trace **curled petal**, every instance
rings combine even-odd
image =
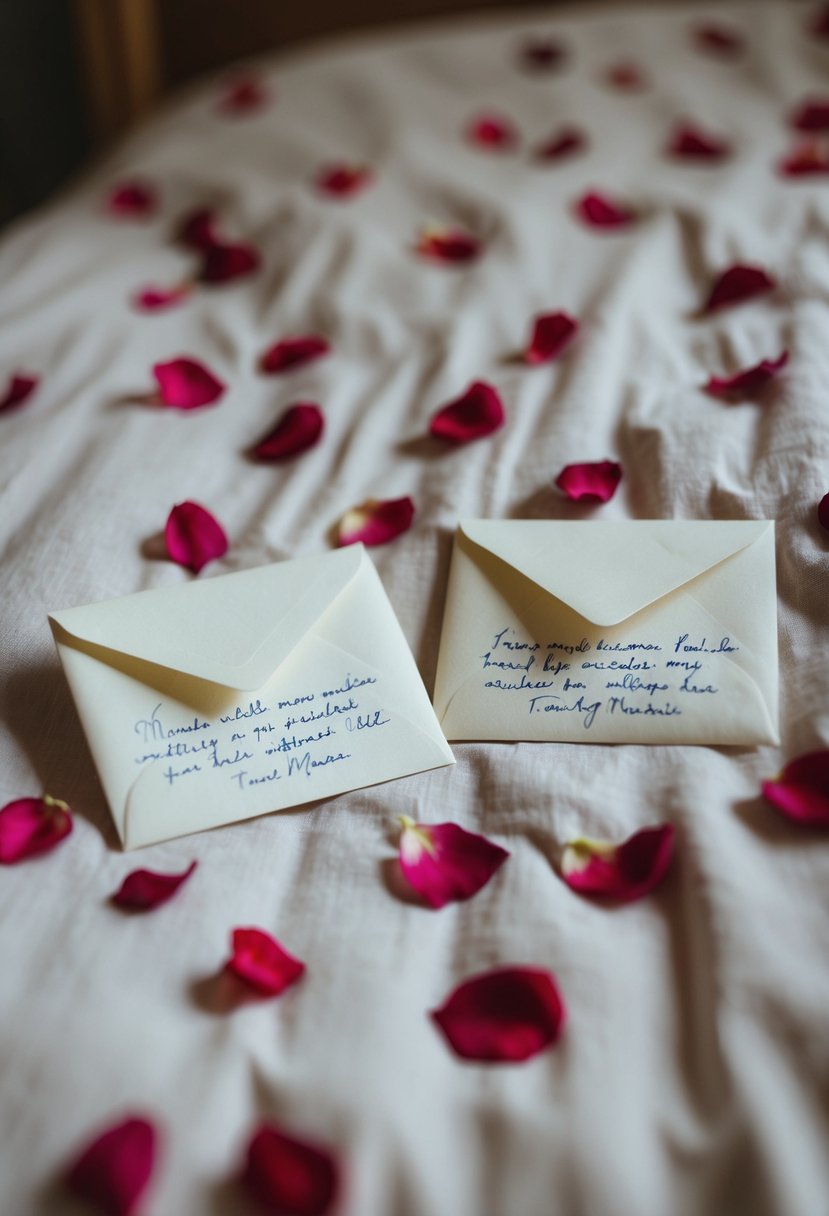
[[[398,499],[388,500],[369,500],[347,512],[341,519],[337,528],[337,543],[339,547],[355,543],[362,543],[369,547],[389,542],[408,530],[412,524],[416,507],[410,497],[406,496]]]
[[[518,133],[510,119],[494,114],[485,114],[477,117],[468,125],[466,134],[469,141],[481,148],[489,150],[503,151],[513,149],[518,141]]]
[[[743,264],[736,264],[719,275],[713,285],[703,311],[709,313],[755,299],[774,290],[778,284],[762,267]]]
[[[136,1216],[138,1204],[150,1181],[156,1158],[158,1134],[153,1124],[145,1118],[130,1117],[106,1130],[88,1145],[68,1171],[66,1182],[71,1192],[89,1203],[104,1216]]]
[[[449,264],[463,264],[476,259],[482,252],[483,246],[478,238],[461,229],[431,227],[421,231],[414,249],[419,255],[434,261]]]
[[[633,209],[626,205],[597,192],[588,192],[576,202],[576,212],[585,223],[592,227],[608,229],[619,229],[627,227],[636,221],[637,215]]]
[[[39,384],[39,377],[21,373],[14,373],[9,380],[7,388],[0,400],[0,413],[12,410],[26,403],[35,391]]]
[[[203,251],[222,243],[218,232],[217,217],[211,208],[199,207],[187,213],[180,222],[175,235],[179,243],[196,250]]]
[[[302,366],[329,353],[331,348],[329,342],[319,335],[306,335],[282,339],[268,348],[260,359],[260,370],[271,375]]]
[[[674,844],[674,827],[668,823],[639,830],[618,846],[610,842],[580,838],[567,843],[563,853],[561,867],[564,880],[570,888],[582,894],[625,902],[638,900],[655,888],[663,879],[671,863]]]
[[[778,165],[778,169],[782,176],[787,177],[817,176],[829,173],[829,145],[816,140],[798,143],[793,149]]]
[[[761,393],[786,365],[789,359],[789,352],[785,350],[774,360],[765,359],[753,366],[728,377],[711,376],[704,388],[709,394],[722,398],[746,398]]]
[[[429,430],[432,435],[454,444],[461,444],[490,435],[505,423],[505,414],[500,396],[492,386],[484,382],[476,381],[471,384],[464,394],[441,407],[431,419]]]
[[[606,502],[612,498],[622,477],[622,466],[617,462],[607,460],[599,462],[570,464],[564,467],[554,483],[572,501],[587,500]]]
[[[249,275],[257,271],[261,264],[260,254],[255,248],[244,242],[217,242],[203,248],[203,257],[199,276],[202,282],[213,285],[224,284]]]
[[[819,523],[825,530],[829,531],[829,491],[820,501],[817,511]]]
[[[208,562],[219,558],[227,552],[228,544],[225,532],[212,514],[196,502],[185,501],[174,506],[168,517],[164,533],[167,550],[172,560],[198,574]]]
[[[679,158],[699,160],[710,162],[723,160],[731,154],[732,149],[729,141],[705,132],[700,128],[690,123],[683,123],[676,127],[667,146],[668,155]]]
[[[435,910],[451,902],[467,900],[481,890],[509,856],[509,852],[483,836],[469,832],[454,823],[420,824],[403,815],[399,852],[399,864],[404,877],[419,895]]]
[[[647,77],[641,68],[634,63],[623,62],[610,66],[605,73],[605,79],[608,85],[621,91],[642,91],[648,87]]]
[[[567,48],[565,44],[555,39],[538,37],[527,40],[520,49],[519,60],[522,66],[529,71],[541,73],[557,70],[567,59]]]
[[[266,1210],[282,1216],[325,1216],[332,1211],[341,1189],[340,1169],[334,1154],[324,1146],[294,1137],[273,1123],[263,1123],[256,1130],[249,1143],[242,1179],[244,1187]]]
[[[732,28],[713,22],[696,25],[694,32],[694,41],[698,50],[726,57],[735,57],[742,53],[745,44],[742,34]]]
[[[269,92],[263,82],[254,77],[241,77],[228,83],[219,101],[219,108],[221,112],[229,116],[245,116],[263,108],[269,100]]]
[[[212,374],[206,366],[195,360],[187,357],[180,357],[168,362],[154,365],[153,374],[159,386],[159,396],[163,405],[174,408],[187,410],[214,403],[225,393],[225,385]]]
[[[334,198],[348,198],[358,193],[371,183],[373,175],[371,169],[365,166],[354,166],[346,164],[337,164],[323,167],[318,174],[315,180],[316,187],[322,193]]]
[[[184,283],[168,288],[151,286],[143,289],[134,296],[132,302],[135,309],[140,312],[149,313],[164,311],[184,301],[193,289],[189,283]]]
[[[232,936],[232,955],[225,968],[263,995],[277,996],[299,980],[305,971],[305,964],[286,951],[279,942],[263,930],[256,928],[236,928]]]
[[[41,798],[31,797],[14,800],[0,809],[0,864],[14,864],[28,858],[51,850],[71,833],[73,825],[72,817],[68,806],[65,802],[46,796]]]
[[[565,1022],[565,1008],[553,975],[546,970],[529,967],[507,967],[480,974],[464,982],[454,990],[441,1008],[432,1011],[431,1016],[443,1033],[454,1052],[463,1059],[483,1062],[522,1062],[553,1046],[560,1037]]]
[[[829,99],[825,98],[816,99],[810,98],[802,102],[791,116],[790,125],[800,131],[813,133],[829,131]]]
[[[540,315],[535,318],[532,334],[524,356],[528,364],[540,364],[549,362],[557,358],[576,336],[579,328],[579,322],[564,312],[561,311]]]
[[[107,202],[107,210],[114,216],[121,218],[134,218],[141,219],[148,218],[154,214],[158,206],[158,198],[154,187],[147,183],[139,181],[126,181],[115,186],[109,195]]]
[[[829,748],[805,754],[789,762],[776,779],[762,782],[762,796],[788,819],[802,826],[829,827]]]
[[[319,441],[324,429],[324,415],[317,404],[301,402],[289,407],[275,426],[255,446],[254,453],[257,458],[267,461],[282,461],[298,455],[312,447]]]
[[[111,902],[120,908],[143,911],[151,910],[167,902],[191,876],[198,864],[194,860],[184,872],[177,874],[165,874],[143,869],[136,870],[127,875],[120,887],[111,898]]]
[[[564,127],[555,133],[547,140],[537,147],[534,154],[536,160],[548,162],[560,160],[583,150],[587,147],[588,141],[586,135],[576,127]]]

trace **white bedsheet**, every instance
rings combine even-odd
[[[44,378],[31,404],[0,419],[3,717],[0,803],[43,789],[73,805],[77,830],[59,852],[0,874],[0,1205],[5,1216],[80,1212],[54,1182],[65,1161],[98,1127],[136,1108],[160,1120],[166,1143],[146,1212],[225,1216],[250,1210],[232,1179],[252,1126],[266,1115],[334,1146],[346,1162],[350,1216],[821,1216],[828,1212],[829,844],[784,822],[758,798],[759,783],[789,757],[829,742],[829,544],[814,511],[829,485],[829,183],[781,180],[771,167],[791,142],[783,118],[806,93],[826,91],[829,47],[803,32],[811,5],[757,3],[609,11],[587,8],[464,21],[269,59],[260,66],[276,101],[245,120],[216,116],[217,81],[185,96],[68,196],[12,229],[0,244],[0,380],[20,366]],[[579,518],[550,484],[568,461],[620,458],[625,478],[602,518],[777,518],[783,747],[776,749],[498,744],[457,744],[457,766],[122,856],[48,632],[46,611],[193,577],[150,553],[172,503],[194,497],[222,519],[231,551],[199,577],[324,550],[337,517],[364,497],[415,497],[415,528],[373,555],[429,688],[432,684],[452,531],[459,517]],[[426,1016],[463,977],[500,963],[536,963],[556,972],[571,1016],[562,1045],[522,1067],[479,1067],[454,1059]],[[514,853],[494,883],[472,901],[434,913],[400,903],[383,882],[399,815],[454,821],[490,836]],[[666,818],[679,828],[677,864],[660,894],[616,911],[576,898],[554,872],[559,846],[576,834],[616,838]],[[197,204],[219,205],[228,228],[262,248],[262,273],[153,317],[134,314],[128,296],[147,282],[176,282],[194,262],[167,239],[176,217]],[[225,960],[232,926],[266,927],[309,964],[304,983],[279,1002],[214,1012],[208,982]],[[509,422],[496,436],[438,456],[421,440],[432,412],[479,377],[502,390]],[[150,365],[179,353],[204,359],[231,387],[220,407],[190,416],[128,402],[152,387]],[[256,466],[242,455],[292,400],[319,399],[329,420],[325,442],[284,467]],[[145,918],[120,916],[105,900],[135,864],[173,871],[194,859],[200,868],[173,904]],[[734,261],[763,263],[783,284],[775,298],[703,321],[692,318],[716,274]],[[706,376],[775,356],[788,346],[792,362],[765,404],[725,406],[699,392]],[[561,307],[583,320],[580,344],[551,368],[525,369],[507,358],[525,342],[532,314]],[[427,265],[409,247],[427,219],[466,224],[486,238],[486,255],[467,269]],[[719,168],[669,162],[661,153],[672,121],[684,115],[733,138],[738,154]],[[280,380],[259,375],[255,358],[280,335],[319,331],[333,341],[332,356]],[[629,233],[605,236],[578,225],[569,205],[588,186],[624,196],[647,213]],[[114,222],[101,211],[110,184],[137,175],[159,184],[162,209],[149,223]],[[462,128],[480,110],[506,111],[525,136],[521,153],[485,154],[463,143]],[[348,203],[320,199],[308,184],[323,160],[370,164],[377,183]],[[561,34],[573,54],[560,73],[530,76],[515,68],[515,48],[525,34]],[[535,167],[526,149],[568,120],[590,131],[591,151],[553,168]],[[748,53],[734,62],[694,51],[688,29],[714,14],[746,32]],[[638,59],[652,80],[642,93],[611,92],[599,79],[610,62]]]

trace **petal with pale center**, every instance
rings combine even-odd
[[[788,763],[777,778],[763,782],[762,791],[764,798],[790,821],[805,827],[829,827],[829,749],[822,749],[801,755]]]
[[[341,1171],[337,1159],[331,1150],[321,1144],[297,1137],[271,1122],[264,1122],[257,1127],[249,1142],[242,1177],[243,1188],[267,1211],[277,1216],[325,1216],[332,1211],[341,1191]]]
[[[412,887],[433,909],[440,909],[448,903],[468,900],[485,886],[510,855],[508,851],[479,834],[472,833],[453,823],[421,824],[403,815],[399,851],[399,861],[401,872]]]
[[[387,543],[411,528],[415,513],[415,505],[411,497],[405,496],[397,499],[387,500],[369,500],[345,513],[337,527],[337,545],[341,547],[355,543],[362,543],[368,547]]]
[[[164,533],[166,548],[171,559],[197,573],[208,563],[221,557],[227,552],[228,542],[225,532],[214,516],[200,504],[189,500],[175,505],[168,516]]]
[[[565,1021],[565,1007],[553,975],[540,967],[509,966],[480,974],[460,984],[440,1008],[431,1012],[431,1017],[443,1033],[451,1049],[462,1059],[484,1063],[516,1063],[525,1061],[550,1048],[559,1040]]]
[[[654,889],[665,877],[673,858],[675,831],[671,824],[661,824],[639,830],[618,846],[612,842],[580,838],[569,842],[563,852],[561,866],[562,877],[569,887],[582,895],[603,898],[620,902],[632,902],[642,898]]]
[[[165,363],[159,363],[153,366],[153,374],[158,384],[160,401],[164,406],[185,410],[197,408],[215,403],[225,393],[225,385],[202,363],[186,356],[182,356]]]
[[[71,1192],[88,1203],[103,1216],[137,1216],[138,1206],[152,1177],[157,1155],[158,1132],[152,1122],[143,1117],[131,1116],[103,1131],[82,1152],[67,1173],[66,1182]]]
[[[572,501],[590,500],[603,503],[609,501],[614,495],[623,475],[622,466],[617,462],[606,460],[598,462],[575,463],[565,466],[553,483]]]
[[[276,424],[255,446],[254,455],[259,459],[265,461],[283,461],[299,455],[317,444],[322,436],[324,428],[324,416],[318,405],[308,402],[299,402],[289,407]]]
[[[285,950],[283,946],[267,932],[254,927],[234,928],[232,936],[232,954],[226,965],[226,969],[261,994],[268,996],[278,996],[300,979],[306,970],[305,964]]]
[[[462,395],[443,406],[434,414],[430,422],[429,431],[433,436],[458,445],[488,436],[504,425],[505,414],[501,398],[493,386],[485,382],[474,381]]]
[[[119,908],[140,911],[153,910],[170,900],[195,871],[198,863],[194,860],[184,872],[172,874],[162,873],[144,869],[135,870],[126,876],[118,890],[112,895],[111,902]]]
[[[0,864],[15,864],[26,859],[52,850],[71,833],[73,826],[72,816],[68,805],[64,802],[46,795],[42,797],[27,797],[11,801],[0,810]]]

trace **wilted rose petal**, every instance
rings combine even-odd
[[[779,172],[785,177],[817,176],[829,173],[829,142],[821,143],[818,139],[798,143],[794,148],[778,165]]]
[[[272,1123],[263,1123],[256,1130],[249,1143],[242,1179],[244,1186],[253,1198],[276,1216],[323,1216],[331,1212],[341,1189],[340,1167],[332,1152],[322,1145],[299,1139]]]
[[[360,166],[344,164],[336,164],[322,168],[315,179],[315,183],[318,190],[325,194],[335,198],[349,198],[362,190],[372,181],[373,175],[371,169],[365,166]]]
[[[171,559],[197,573],[209,562],[219,558],[227,552],[228,544],[226,535],[220,524],[210,512],[196,502],[185,501],[174,506],[169,514],[164,531],[166,547]]]
[[[578,129],[573,127],[565,127],[555,133],[535,149],[535,159],[543,161],[558,161],[585,149],[588,142],[586,135]]]
[[[742,34],[732,28],[714,22],[697,25],[694,31],[694,40],[698,50],[726,57],[733,57],[742,53],[745,44]]]
[[[192,285],[188,283],[183,283],[169,288],[151,286],[143,289],[134,296],[132,302],[135,309],[140,312],[151,313],[166,310],[184,301],[192,291]]]
[[[129,181],[116,185],[112,190],[107,201],[107,207],[111,215],[122,218],[147,218],[154,214],[159,204],[155,188],[147,183],[136,181]]]
[[[829,748],[805,754],[789,762],[776,779],[762,782],[762,795],[779,811],[790,820],[802,826],[829,827]]]
[[[704,387],[709,394],[722,398],[749,397],[761,393],[789,361],[789,352],[785,350],[775,359],[765,359],[753,366],[727,377],[711,376]]]
[[[608,229],[618,229],[628,227],[636,221],[637,215],[635,211],[625,204],[613,200],[607,196],[596,192],[588,192],[576,203],[576,212],[583,221],[592,227]]]
[[[462,264],[476,259],[482,252],[482,243],[473,235],[460,229],[431,227],[421,231],[415,248],[415,252],[434,261],[450,264]]]
[[[555,39],[538,37],[527,40],[520,49],[519,56],[520,62],[527,70],[541,73],[555,70],[563,64],[567,57],[567,48],[565,44]]]
[[[469,832],[454,823],[426,824],[418,823],[407,816],[401,816],[402,831],[399,848],[399,864],[404,877],[419,895],[435,910],[449,903],[470,899],[485,885],[510,855],[508,851],[480,835]]]
[[[505,414],[500,396],[492,386],[484,382],[476,381],[460,396],[440,408],[431,419],[429,430],[432,435],[455,444],[461,444],[490,435],[505,423]]]
[[[233,954],[226,964],[226,969],[263,995],[277,996],[299,980],[306,970],[305,964],[287,952],[272,936],[259,928],[238,928],[233,931],[232,940]]]
[[[198,864],[194,860],[184,872],[176,874],[165,874],[143,869],[136,870],[127,875],[120,887],[111,897],[111,902],[120,908],[143,911],[154,909],[167,902],[191,876]]]
[[[39,378],[25,373],[14,373],[10,378],[6,391],[0,400],[0,413],[12,410],[24,404],[33,394],[39,384]]]
[[[577,463],[565,466],[556,479],[554,484],[573,501],[586,500],[605,502],[612,498],[622,477],[622,468],[620,464],[609,460],[598,462]]]
[[[742,264],[736,264],[721,274],[715,281],[703,310],[706,314],[755,299],[774,290],[778,284],[762,267]]]
[[[823,528],[829,531],[829,491],[821,500],[819,504],[817,513],[819,522]]]
[[[162,404],[169,407],[188,410],[211,404],[219,399],[225,391],[225,385],[214,376],[206,366],[195,360],[187,357],[179,357],[168,362],[154,365],[153,372],[159,387],[159,396]]]
[[[674,827],[668,823],[639,830],[618,846],[611,842],[579,838],[568,843],[564,849],[561,865],[562,876],[569,887],[583,895],[600,897],[625,902],[632,902],[645,896],[662,881],[671,863],[674,844]]]
[[[669,155],[679,158],[700,160],[708,162],[721,161],[730,155],[732,151],[731,143],[724,139],[707,133],[691,123],[684,123],[676,127],[667,146],[667,151]]]
[[[469,125],[466,132],[468,140],[482,149],[502,151],[514,148],[518,141],[518,133],[513,123],[507,118],[493,114],[486,114],[477,117]]]
[[[260,254],[255,248],[244,242],[216,242],[202,249],[203,256],[199,276],[202,282],[213,285],[224,284],[249,275],[258,270],[261,264]]]
[[[647,88],[648,82],[646,75],[640,67],[633,63],[624,62],[609,66],[605,73],[605,79],[608,85],[621,91],[641,91]]]
[[[462,983],[453,991],[442,1007],[430,1013],[457,1055],[465,1059],[482,1062],[523,1062],[555,1044],[561,1035],[565,1019],[565,1008],[552,974],[546,970],[530,967],[507,967],[480,974]]]
[[[324,429],[324,417],[318,405],[311,403],[300,402],[288,408],[276,425],[255,446],[254,453],[257,458],[267,461],[282,461],[298,455],[309,449],[319,441]]]
[[[303,335],[280,340],[267,349],[260,361],[260,369],[264,372],[270,374],[278,373],[304,365],[329,353],[331,348],[329,342],[320,335]]]
[[[369,500],[350,510],[342,517],[337,528],[337,543],[339,547],[355,543],[362,543],[368,547],[387,543],[411,528],[415,512],[415,504],[409,496],[397,499],[389,500]]]
[[[199,207],[187,213],[180,222],[176,232],[176,239],[187,247],[202,251],[206,250],[222,242],[218,232],[218,223],[216,215],[212,209],[204,207]]]
[[[557,358],[576,336],[579,328],[579,322],[564,312],[560,311],[541,315],[535,317],[531,338],[524,355],[526,362],[535,365],[549,362]]]
[[[829,98],[811,99],[804,100],[791,116],[790,125],[796,129],[805,132],[822,132],[829,131]]]
[[[219,110],[229,116],[244,116],[263,108],[269,99],[269,92],[263,82],[254,77],[242,77],[228,83],[219,101]]]
[[[68,1171],[66,1182],[70,1191],[90,1204],[105,1216],[136,1216],[138,1204],[152,1176],[156,1156],[158,1135],[155,1127],[149,1120],[139,1117],[129,1117],[105,1131],[89,1144]]]
[[[14,800],[0,809],[0,864],[13,864],[51,850],[71,833],[73,825],[72,817],[68,806],[65,802],[46,796],[41,798],[31,797]]]

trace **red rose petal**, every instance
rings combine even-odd
[[[257,271],[261,264],[261,257],[257,250],[245,242],[217,242],[203,248],[203,256],[199,277],[203,283],[214,285],[224,284],[249,275]]]
[[[342,517],[337,528],[337,543],[339,547],[355,543],[362,543],[368,547],[387,543],[411,528],[415,512],[413,499],[407,496],[391,500],[368,500],[359,506],[351,509]]]
[[[71,833],[73,825],[71,813],[66,803],[48,796],[42,798],[30,797],[14,800],[0,809],[0,864],[14,864],[28,858],[51,850]]]
[[[166,310],[184,301],[192,290],[191,284],[187,283],[168,288],[150,286],[143,289],[134,296],[132,302],[135,309],[140,312],[152,313]]]
[[[32,396],[39,384],[39,378],[25,373],[14,373],[10,378],[5,394],[0,399],[0,413],[9,412],[25,403]]]
[[[229,116],[244,116],[255,112],[263,108],[269,100],[269,92],[263,82],[253,77],[242,77],[228,83],[219,101],[219,108],[221,112]]]
[[[482,243],[473,235],[460,229],[432,227],[422,231],[414,249],[419,255],[434,261],[449,264],[464,264],[479,257],[483,248]]]
[[[348,198],[358,193],[371,183],[373,176],[372,172],[368,167],[343,164],[336,164],[322,168],[315,179],[315,183],[318,190],[327,195],[334,198]]]
[[[133,910],[151,910],[167,902],[191,876],[198,864],[194,860],[184,872],[176,874],[165,874],[143,869],[136,870],[127,875],[120,887],[111,897],[111,902],[121,908]]]
[[[157,1132],[153,1124],[144,1118],[130,1117],[101,1133],[82,1153],[68,1172],[67,1185],[73,1194],[85,1200],[106,1216],[135,1216],[139,1202],[152,1176],[156,1156]]]
[[[721,398],[748,397],[761,393],[789,361],[789,352],[785,350],[774,360],[765,359],[753,366],[727,377],[710,377],[705,386],[705,390],[710,394]]]
[[[158,206],[158,198],[154,187],[146,183],[138,181],[129,181],[116,185],[112,190],[107,201],[107,207],[111,215],[120,218],[147,218],[154,214]]]
[[[526,362],[535,365],[549,362],[557,358],[577,335],[579,327],[578,321],[562,311],[539,315],[535,318],[531,338],[524,355]]]
[[[732,150],[729,141],[707,133],[691,123],[683,123],[675,128],[667,147],[667,154],[678,158],[702,160],[708,162],[719,161],[729,156]]]
[[[813,133],[829,131],[829,99],[823,98],[818,99],[812,98],[802,102],[791,117],[790,125],[800,131]]]
[[[605,80],[612,87],[622,91],[641,91],[647,88],[648,83],[646,75],[640,67],[633,63],[623,62],[609,67],[605,73]]]
[[[167,550],[171,559],[197,573],[209,562],[219,558],[227,552],[228,542],[224,530],[212,514],[196,502],[185,501],[174,506],[167,519],[164,533]]]
[[[800,826],[829,827],[829,748],[802,755],[789,762],[777,779],[762,782],[762,795],[786,817]]]
[[[558,161],[583,150],[587,147],[588,141],[586,135],[578,129],[573,127],[565,127],[556,132],[547,140],[537,147],[534,154],[536,159],[542,161]]]
[[[503,426],[506,418],[500,396],[492,386],[484,382],[476,381],[471,384],[464,394],[441,407],[431,419],[429,430],[432,435],[454,444],[461,444],[487,436]]]
[[[778,165],[779,172],[785,177],[817,176],[829,173],[829,145],[823,145],[817,140],[812,140],[805,142],[800,142]]]
[[[820,501],[817,512],[820,525],[829,532],[829,491]]]
[[[612,498],[622,477],[622,468],[620,464],[609,460],[599,462],[570,464],[564,467],[554,483],[570,500],[577,501],[586,499],[605,503]]]
[[[519,56],[520,62],[527,70],[541,73],[554,70],[561,66],[567,59],[567,47],[562,42],[548,38],[531,38],[520,49]]]
[[[617,229],[628,227],[636,221],[637,215],[633,209],[626,205],[597,192],[589,192],[576,202],[576,211],[579,217],[592,228]]]
[[[732,57],[739,55],[743,51],[745,43],[742,34],[731,28],[713,22],[698,25],[694,31],[694,41],[698,50],[723,56]]]
[[[263,1123],[257,1129],[249,1142],[242,1180],[247,1191],[269,1211],[282,1216],[324,1216],[331,1212],[341,1189],[340,1169],[336,1159],[329,1149],[319,1144],[296,1138],[272,1123]]]
[[[552,974],[540,968],[522,967],[506,967],[475,976],[458,986],[440,1009],[431,1012],[431,1016],[443,1033],[454,1052],[463,1059],[483,1062],[523,1062],[555,1044],[561,1035],[565,1019],[565,1008]]]
[[[568,886],[581,894],[628,902],[638,900],[654,889],[663,879],[671,863],[674,843],[674,827],[668,823],[639,830],[618,846],[608,842],[579,838],[568,843],[562,857],[562,875]]]
[[[202,251],[222,243],[218,233],[217,218],[214,211],[210,208],[200,207],[187,213],[181,221],[176,233],[176,239],[187,247]]]
[[[159,396],[162,404],[168,407],[187,410],[214,403],[225,393],[225,385],[212,374],[206,366],[195,360],[187,357],[179,357],[168,362],[154,365],[153,374],[159,386]]]
[[[319,441],[324,429],[324,415],[317,404],[301,402],[289,407],[275,426],[255,446],[254,453],[257,458],[267,461],[282,461],[298,455],[312,447]]]
[[[277,940],[259,928],[238,928],[233,930],[232,942],[233,950],[232,956],[226,964],[226,969],[263,995],[278,996],[301,978],[306,969],[305,964],[287,952]]]
[[[709,313],[755,299],[774,290],[778,284],[762,267],[742,264],[735,264],[720,275],[714,283],[703,309],[704,313]]]
[[[468,140],[480,148],[488,150],[503,151],[513,149],[518,143],[518,133],[513,123],[507,118],[493,114],[485,114],[477,117],[467,126],[466,135]]]
[[[450,902],[467,900],[481,890],[509,856],[509,852],[483,836],[469,832],[454,823],[420,824],[403,815],[399,852],[399,864],[404,877],[432,908],[438,909]]]
[[[329,342],[319,335],[304,335],[282,339],[268,348],[260,359],[260,370],[265,373],[273,374],[300,367],[329,353],[331,348]]]

